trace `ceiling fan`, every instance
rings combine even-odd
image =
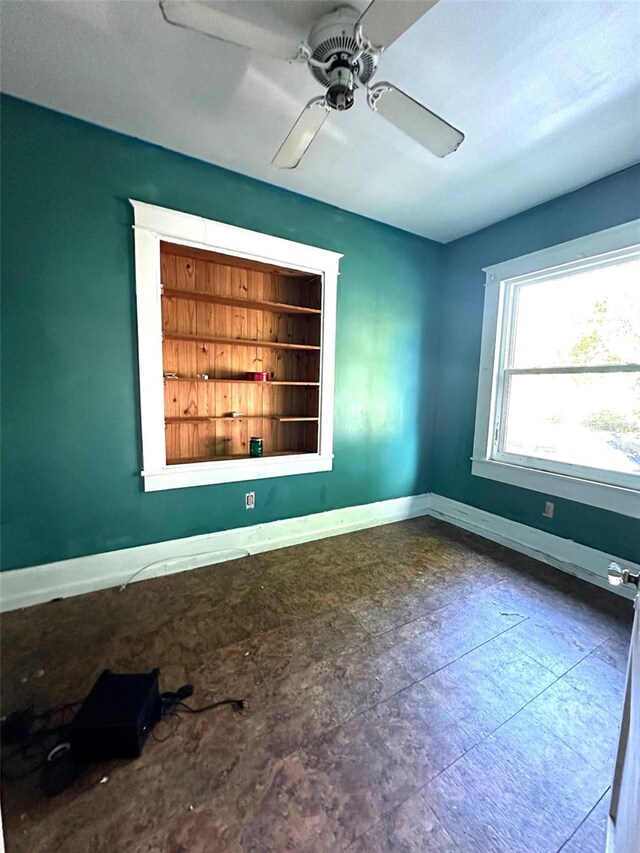
[[[343,111],[352,107],[356,89],[364,87],[369,107],[435,155],[442,158],[455,151],[464,139],[463,133],[389,82],[371,84],[381,53],[436,4],[438,0],[373,0],[362,15],[350,6],[344,5],[321,17],[310,31],[307,40],[295,45],[287,35],[267,29],[252,21],[230,15],[221,8],[201,0],[160,0],[160,7],[167,22],[206,34],[266,54],[291,61],[304,61],[313,75],[327,90],[325,94],[314,98],[308,102],[272,161],[279,168],[293,169],[297,166],[332,110]]]

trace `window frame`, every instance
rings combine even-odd
[[[504,432],[501,428],[506,405],[505,370],[514,373],[543,373],[544,369],[509,369],[507,348],[513,346],[513,310],[515,289],[531,283],[551,280],[579,271],[640,257],[640,219],[625,224],[485,268],[486,278],[480,366],[473,453],[470,469],[474,475],[589,504],[640,519],[640,476],[511,453],[504,449]],[[548,368],[549,374],[595,372],[593,367]],[[622,372],[619,366],[597,366],[597,372]]]
[[[337,286],[341,254],[131,199],[134,212],[134,228],[140,404],[142,443],[142,479],[145,492],[328,471],[333,468],[333,428]],[[316,274],[322,278],[322,296],[318,451],[314,453],[167,465],[166,458],[162,339],[160,241],[170,242]]]

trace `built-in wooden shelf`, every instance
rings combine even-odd
[[[275,380],[262,381],[227,378],[213,378],[207,379],[183,377],[166,377],[165,375],[164,380],[173,382],[204,383],[222,383],[245,384],[256,386],[294,386],[319,387],[320,382],[293,381]]]
[[[235,421],[262,419],[278,421],[282,423],[295,422],[317,422],[319,417],[295,416],[283,416],[267,414],[253,415],[242,414],[234,417],[230,415],[210,416],[195,416],[173,417],[165,417],[165,424],[205,422],[222,420]]]
[[[285,303],[228,297],[199,291],[176,289],[163,286],[163,297],[210,303],[230,307],[234,307],[288,314],[321,315],[321,309],[312,308]]]
[[[262,437],[265,457],[318,453],[320,424],[321,353],[323,281],[318,275],[178,245],[162,241],[160,262],[163,362],[163,374],[165,454],[169,465],[247,459],[251,436]],[[278,378],[261,383],[244,377],[259,371]],[[234,418],[230,412],[242,413]]]
[[[273,452],[265,453],[260,457],[251,457],[248,453],[213,456],[205,456],[167,459],[167,465],[186,464],[241,459],[251,459],[252,461],[261,458],[307,454],[316,451],[306,450],[283,450]]]
[[[244,346],[274,348],[291,350],[320,351],[320,346],[279,342],[275,341],[245,339],[221,337],[209,337],[209,336],[164,332],[162,337],[167,340],[189,341],[207,343],[222,343],[239,346]]]

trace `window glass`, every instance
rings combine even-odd
[[[507,366],[519,368],[627,363],[640,363],[640,258],[626,263],[619,263],[544,281],[517,285],[514,289],[514,312],[512,357]]]
[[[610,373],[518,374],[510,376],[507,382],[503,447],[507,453],[619,472],[640,474],[640,373]]]

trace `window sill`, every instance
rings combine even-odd
[[[158,470],[142,471],[145,491],[156,491],[187,487],[245,481],[309,473],[314,473],[333,470],[333,456],[323,456],[319,454],[302,454],[289,456],[237,459],[231,460],[167,466]]]
[[[486,459],[472,458],[472,475],[477,476],[582,503],[634,518],[640,518],[640,492],[632,489],[600,483],[560,474],[546,472],[530,468]]]

